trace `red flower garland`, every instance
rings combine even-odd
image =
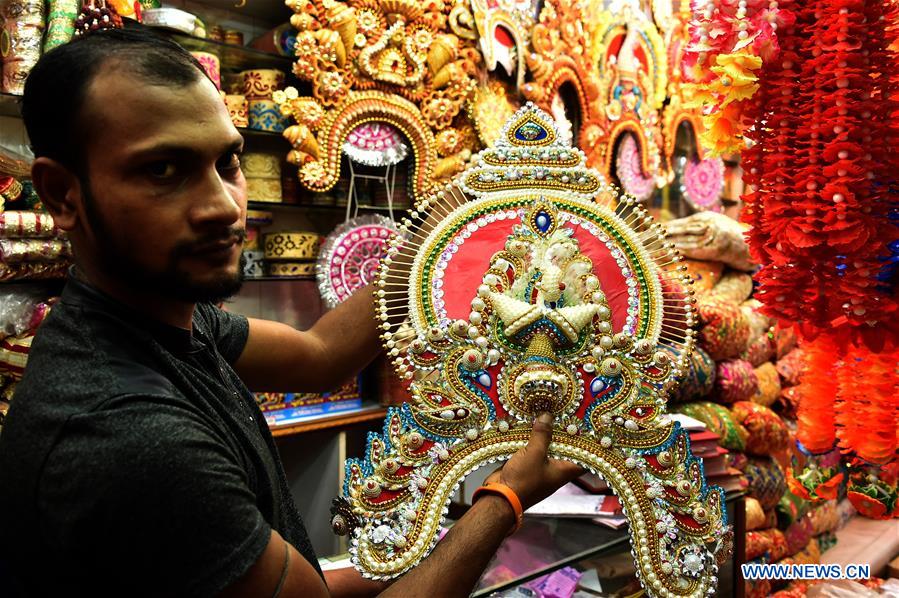
[[[887,216],[890,207],[889,186],[899,169],[899,153],[892,150],[899,140],[891,116],[899,110],[894,94],[899,61],[888,46],[895,38],[895,3],[854,0],[804,2],[785,0],[780,7],[791,11],[796,21],[779,34],[780,57],[765,64],[761,73],[762,91],[755,99],[753,141],[757,144],[744,154],[746,182],[755,189],[744,197],[747,207],[744,218],[753,228],[749,238],[754,258],[764,266],[757,276],[760,286],[759,298],[766,304],[766,312],[778,318],[803,324],[812,336],[816,329],[844,328],[846,339],[878,347],[899,337],[895,316],[899,308],[896,297],[875,291],[876,277],[886,253],[886,245],[898,236]]]

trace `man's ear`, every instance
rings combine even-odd
[[[31,170],[33,184],[42,203],[50,213],[59,229],[70,231],[76,227],[82,206],[82,194],[81,183],[78,176],[70,169],[59,162],[47,157],[39,157],[33,162]]]

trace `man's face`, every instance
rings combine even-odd
[[[167,298],[190,302],[222,300],[239,289],[242,278],[240,259],[245,229],[247,185],[238,164],[244,141],[231,122],[228,111],[215,87],[204,78],[184,87],[152,85],[118,68],[105,68],[90,85],[81,117],[89,131],[86,147],[86,176],[83,181],[85,241],[93,245],[89,250],[105,273],[136,291],[145,291]]]

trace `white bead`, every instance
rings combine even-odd
[[[482,322],[482,317],[480,313],[476,311],[472,311],[469,315],[469,322],[475,326],[479,326]]]
[[[614,343],[612,337],[608,336],[603,336],[600,340],[600,347],[606,350],[611,349]]]

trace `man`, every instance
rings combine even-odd
[[[0,501],[7,515],[0,531],[0,554],[26,595],[157,596],[320,596],[335,595],[460,596],[468,594],[515,519],[512,507],[501,495],[486,495],[458,522],[429,559],[389,587],[364,580],[353,569],[322,575],[289,491],[273,441],[247,387],[276,391],[329,389],[374,358],[379,346],[370,290],[360,292],[304,333],[278,323],[243,318],[212,307],[239,288],[241,242],[245,233],[246,186],[238,164],[243,142],[216,90],[194,59],[177,45],[141,31],[100,32],[50,52],[34,67],[25,89],[23,114],[36,157],[31,174],[42,200],[72,242],[77,262],[60,302],[39,331],[0,440]],[[535,424],[531,442],[492,477],[515,491],[526,509],[580,472],[574,465],[546,459],[552,420],[546,415]]]

